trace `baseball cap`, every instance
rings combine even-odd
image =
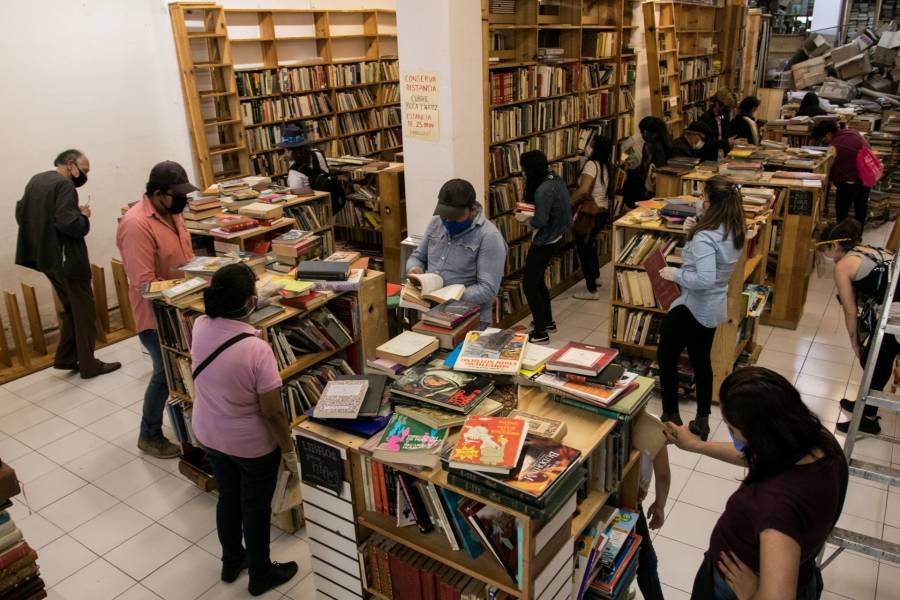
[[[443,184],[438,195],[438,203],[433,214],[449,220],[458,220],[464,216],[466,208],[474,207],[477,203],[475,190],[471,183],[462,179],[452,179]]]
[[[686,129],[686,131],[697,133],[703,136],[704,139],[708,139],[713,136],[713,132],[710,127],[706,124],[700,121],[693,121]]]
[[[148,183],[155,184],[155,187],[169,190],[178,195],[186,195],[199,189],[191,183],[190,183],[185,169],[178,163],[173,161],[164,161],[155,165],[151,170]]]

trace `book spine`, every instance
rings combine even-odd
[[[515,500],[524,504],[531,505],[534,510],[541,510],[540,506],[533,497],[519,490],[505,486],[502,484],[487,477],[482,477],[464,469],[458,469],[452,468],[448,470],[448,476],[452,475],[456,478],[465,480],[472,485],[478,486],[479,489],[489,489],[500,494],[505,498]]]
[[[553,397],[557,402],[578,408],[612,419],[622,421],[626,419],[627,415],[610,410],[597,406],[592,405],[562,396],[554,395]]]
[[[453,473],[447,473],[447,480],[450,484],[483,497],[491,501],[508,507],[516,511],[524,513],[533,518],[542,519],[553,516],[547,514],[542,510],[501,493],[493,489],[485,487],[473,481],[457,476]]]
[[[427,491],[434,507],[442,528],[447,538],[452,550],[456,551],[461,550],[453,529],[450,524],[445,508],[437,492],[435,484],[431,482],[427,482]]]
[[[394,469],[384,466],[385,478],[385,484],[387,499],[387,513],[391,516],[396,516],[396,509],[397,511],[396,500],[397,473]]]
[[[365,547],[365,556],[369,571],[368,580],[371,584],[371,587],[383,593],[383,588],[376,550],[375,547],[375,539],[373,538],[366,542]]]
[[[433,526],[426,511],[423,500],[419,495],[417,491],[408,480],[408,476],[403,473],[398,473],[398,484],[408,504],[419,529],[423,533],[428,533],[433,530]]]

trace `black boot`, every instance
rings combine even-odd
[[[856,402],[848,399],[844,398],[840,400],[840,405],[841,409],[847,412],[852,413],[854,409]],[[867,417],[874,418],[877,414],[877,406],[866,406],[864,410],[864,415]]]
[[[268,574],[261,578],[255,579],[251,577],[248,588],[249,593],[253,596],[260,596],[268,591],[285,583],[294,577],[298,570],[298,566],[296,562],[293,561],[282,564],[273,561]]]
[[[708,420],[708,416],[700,416],[698,415],[695,420],[690,421],[689,425],[689,429],[693,434],[699,436],[703,441],[707,441],[710,431]]]
[[[859,427],[859,432],[872,435],[876,435],[880,434],[881,430],[879,422],[880,417],[868,417],[864,416]],[[847,433],[850,425],[850,421],[836,423],[836,427],[839,432]]]
[[[678,426],[682,426],[683,422],[680,416],[679,412],[670,413],[664,412],[660,415],[660,420],[665,423],[666,422],[670,422]]]

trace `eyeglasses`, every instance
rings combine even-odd
[[[829,244],[836,243],[844,241],[852,241],[852,238],[837,238],[839,239],[821,241],[814,244],[814,247],[818,248],[818,247]]]

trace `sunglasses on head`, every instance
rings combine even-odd
[[[821,241],[814,244],[814,247],[818,248],[818,247],[829,244],[836,243],[844,241],[851,241],[851,238],[837,238],[839,239]]]

